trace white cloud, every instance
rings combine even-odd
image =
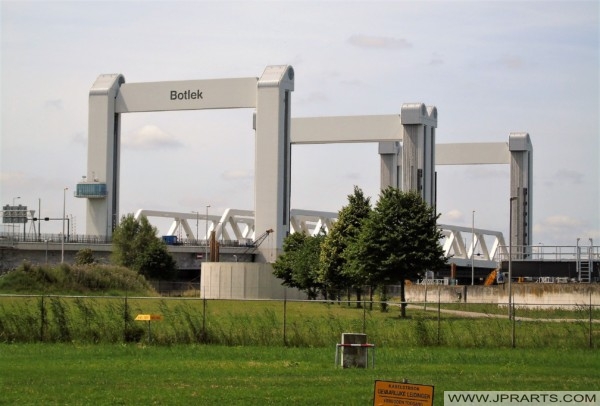
[[[440,218],[440,222],[445,223],[453,224],[456,222],[462,222],[464,219],[464,215],[460,210],[456,209],[453,209],[441,214],[443,215]]]
[[[45,103],[45,108],[49,110],[62,110],[63,108],[63,102],[61,99],[57,99],[55,100],[47,100]]]
[[[600,235],[600,230],[594,229],[592,225],[579,219],[566,215],[553,215],[543,219],[539,222],[535,223],[533,227],[533,232],[535,239],[544,242],[550,241],[554,244],[565,245],[574,245],[577,238],[593,238]]]
[[[568,227],[573,227],[580,226],[582,223],[578,220],[569,216],[563,215],[554,215],[549,217],[548,217],[542,221],[541,225],[545,227],[557,229]]]
[[[74,144],[86,146],[87,144],[87,139],[83,132],[76,132],[71,138],[71,142]]]
[[[324,102],[328,102],[330,99],[328,95],[323,92],[322,92],[316,91],[318,92],[313,92],[311,93],[306,97],[302,99],[302,102],[311,103],[319,102],[318,103]]]
[[[155,125],[145,125],[136,131],[124,137],[121,143],[126,147],[137,149],[141,149],[145,150],[159,148],[178,148],[183,147],[183,144],[175,139],[172,135],[165,132]]]
[[[495,62],[500,66],[502,66],[508,69],[514,70],[518,70],[522,69],[527,65],[524,59],[518,56],[512,55],[505,55]]]
[[[434,53],[431,58],[429,65],[434,66],[444,65],[444,61],[440,55],[436,53]]]
[[[584,174],[577,171],[565,169],[560,169],[562,170],[557,171],[555,175],[555,180],[562,182],[560,183],[566,182],[574,184],[581,184],[584,177]]]
[[[348,39],[348,43],[352,45],[360,48],[373,49],[404,49],[411,48],[413,45],[403,38],[383,37],[379,36],[359,35],[353,35]]]
[[[237,170],[231,169],[233,170],[228,170],[222,173],[221,178],[224,180],[249,180],[253,179],[253,173],[249,171],[243,170]]]

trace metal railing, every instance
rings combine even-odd
[[[576,245],[570,246],[559,245],[555,246],[540,245],[520,246],[512,245],[512,256],[513,260],[548,261],[574,261],[578,260],[578,248]],[[508,261],[509,257],[508,252],[508,246],[504,246],[496,255],[495,260],[499,262]],[[596,261],[600,260],[600,246],[586,246],[585,248],[589,248],[590,258]],[[586,254],[586,259],[589,257]]]

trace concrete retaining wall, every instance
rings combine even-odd
[[[566,284],[514,283],[512,287],[515,306],[521,305],[547,307],[571,307],[581,305],[589,305],[600,306],[600,284]],[[408,302],[453,302],[476,303],[493,303],[504,304],[508,303],[508,284],[489,286],[472,285],[464,286],[455,286],[437,285],[433,286],[415,285],[406,285],[406,297]],[[396,295],[397,289],[392,293]]]

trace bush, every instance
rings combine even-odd
[[[85,265],[73,265],[61,264],[52,268],[45,265],[33,266],[25,261],[20,267],[0,278],[0,291],[7,293],[42,293],[46,294],[71,293],[79,294],[92,293],[117,294],[122,291],[131,294],[147,295],[155,296],[156,292],[143,276],[136,272],[123,267],[97,264]]]

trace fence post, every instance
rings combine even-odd
[[[516,324],[515,322],[516,316],[514,308],[514,298],[511,304],[512,308],[511,308],[510,312],[512,315],[512,326],[511,331],[512,329],[511,336],[511,344],[512,348],[516,348],[515,335],[515,330]]]
[[[362,333],[365,334],[366,334],[366,305],[363,297],[363,326]]]
[[[284,287],[284,295],[283,322],[283,340],[284,346],[287,346],[286,328],[287,316],[287,288]]]
[[[592,338],[593,334],[592,327],[593,329],[592,317],[593,319],[592,297],[592,292],[590,288],[590,293],[589,312],[589,349],[593,348],[593,342]]]
[[[41,320],[40,327],[40,341],[43,342],[44,340],[44,329],[46,321],[45,318],[45,310],[44,299],[44,295],[41,296],[40,309],[40,322]]]
[[[207,288],[204,288],[203,301],[203,305],[202,324],[202,342],[206,342],[206,298],[205,289]]]
[[[441,325],[440,327],[441,315],[441,289],[438,285],[438,303],[437,322],[437,343],[439,346],[440,342],[440,331]]]
[[[124,303],[124,311],[123,315],[124,327],[123,336],[125,343],[128,339],[127,335],[128,335],[127,329],[128,331],[128,306],[127,295],[127,291],[125,292]]]

